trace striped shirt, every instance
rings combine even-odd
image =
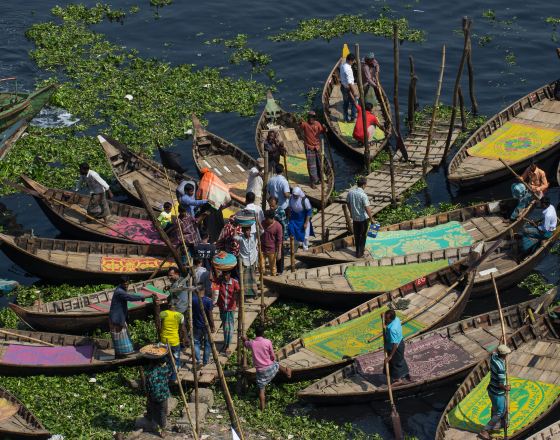
[[[505,395],[505,390],[499,387],[506,384],[506,374],[505,361],[496,353],[492,353],[490,360],[490,382],[487,388],[488,391],[495,395]]]

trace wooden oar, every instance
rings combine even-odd
[[[403,438],[402,431],[402,426],[399,413],[397,411],[393,396],[392,389],[390,371],[388,362],[384,362],[388,391],[390,400],[391,410],[391,418],[393,429],[395,439],[399,440]],[[385,320],[385,314],[383,313],[381,317],[382,323],[382,334],[384,339],[383,343],[384,358],[387,359],[387,352],[385,348],[386,331]]]
[[[36,338],[15,333],[0,329],[0,333],[10,336],[12,336],[38,343],[48,346],[53,347],[55,347],[55,345],[41,340]]]
[[[533,196],[536,200],[540,200],[541,199],[532,189],[514,170],[501,158],[499,158],[500,162],[515,176],[515,178],[525,185],[528,190]]]
[[[493,273],[491,273],[491,278],[495,294],[501,323],[502,335],[502,343],[507,346],[507,337],[505,323],[500,299],[499,294]],[[506,388],[505,392],[506,404],[506,411],[504,416],[505,426],[503,427],[504,431],[504,440],[508,438],[509,411],[509,401],[508,380],[508,368],[507,355],[504,361],[505,367],[505,374],[506,378],[505,382]]]

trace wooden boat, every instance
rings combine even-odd
[[[163,208],[163,203],[175,197],[175,190],[177,179],[181,176],[176,171],[164,168],[161,164],[153,160],[131,150],[121,143],[105,135],[98,135],[97,137],[111,166],[116,179],[130,197],[136,201],[141,202],[139,196],[133,184],[134,180],[138,180],[141,184],[152,207],[160,212]],[[166,179],[166,172],[170,182],[168,187]],[[184,176],[185,178],[190,179],[190,177]]]
[[[92,242],[86,241],[44,238],[25,236],[15,237],[0,233],[0,249],[15,263],[28,272],[44,279],[85,283],[101,282],[116,283],[123,276],[128,276],[132,279],[146,279],[155,271],[161,274],[174,263],[167,250],[160,246]]]
[[[554,440],[560,438],[560,421],[557,421],[539,431],[533,435],[527,438],[526,440]]]
[[[283,142],[287,153],[288,180],[291,187],[299,186],[304,192],[311,203],[316,207],[321,207],[321,186],[319,183],[315,188],[311,188],[307,168],[306,155],[303,140],[303,133],[299,125],[299,121],[293,113],[286,112],[280,108],[269,90],[267,94],[267,103],[257,123],[255,138],[256,145],[260,155],[264,157],[264,142],[270,130],[274,130],[278,132],[279,140]],[[325,193],[325,200],[328,204],[328,200],[334,188],[334,172],[331,164],[326,156],[324,157]],[[270,114],[266,107],[278,109],[276,112]]]
[[[21,138],[26,131],[29,125],[26,120],[21,120],[3,132],[0,133],[0,160],[2,160],[9,152],[13,147],[17,141]]]
[[[51,437],[50,433],[47,431],[38,418],[19,401],[15,396],[5,389],[0,386],[0,437],[6,439],[26,439],[30,438],[37,439],[47,439]]]
[[[557,154],[560,140],[560,102],[554,99],[554,81],[524,96],[494,116],[478,129],[461,147],[448,166],[448,178],[450,182],[463,188],[480,186],[494,181],[511,178],[511,172],[498,160],[500,157],[508,162],[509,166],[518,172],[522,172],[533,160],[541,161]],[[527,147],[528,153],[515,156],[515,152]],[[498,146],[511,152],[511,158],[501,150]],[[494,150],[481,151],[485,147],[493,146]]]
[[[386,270],[379,271],[374,268],[406,266],[416,262],[422,264],[439,260],[445,265],[446,261],[456,261],[469,253],[470,247],[465,246],[395,257],[388,257],[375,260],[360,260],[349,263],[343,263],[307,269],[301,269],[275,277],[264,276],[264,284],[279,293],[281,297],[335,308],[358,304],[383,292],[376,289],[367,288],[367,283],[361,282],[359,276],[387,277],[391,274]],[[516,239],[504,240],[498,246],[478,267],[474,283],[473,294],[477,296],[493,292],[491,273],[493,273],[498,287],[505,288],[513,285],[524,279],[547,253],[550,248],[560,235],[559,227],[551,238],[541,242],[537,250],[526,256],[522,256]],[[484,251],[488,250],[496,242],[484,242]],[[358,273],[349,281],[348,271]],[[372,272],[360,268],[372,267]],[[394,272],[403,272],[396,268]],[[383,272],[381,275],[375,272]]]
[[[30,120],[40,111],[42,107],[48,103],[57,86],[52,84],[36,90],[32,93],[0,93],[0,131],[3,131],[20,120]]]
[[[133,244],[148,244],[165,246],[154,227],[145,209],[130,205],[108,200],[111,216],[100,222],[89,221],[85,216],[90,199],[90,196],[71,191],[49,188],[22,174],[21,178],[25,186],[20,189],[34,197],[39,206],[52,223],[62,232],[71,236],[85,240],[115,242]]]
[[[405,331],[407,338],[453,322],[462,314],[470,295],[474,278],[474,271],[467,272],[468,267],[464,259],[445,269],[428,275],[422,280],[382,294],[346,312],[314,330],[291,342],[276,352],[277,360],[283,365],[292,368],[292,381],[305,380],[325,376],[352,362],[355,356],[369,352],[381,345],[381,328],[380,315],[390,304],[395,305],[401,315],[401,320],[410,320],[411,328]],[[337,341],[340,348],[330,353],[321,347],[337,347]],[[249,370],[249,375],[254,374],[254,370]]]
[[[340,127],[339,122],[344,120],[343,115],[343,100],[340,86],[339,71],[341,63],[345,63],[345,58],[340,58],[335,64],[330,72],[323,89],[322,94],[322,101],[324,117],[330,133],[336,139],[337,143],[344,147],[346,151],[360,158],[364,158],[364,148],[362,144],[349,136],[343,134]],[[370,158],[374,158],[381,151],[386,147],[389,137],[379,142],[372,143],[370,146]],[[377,104],[371,111],[376,116],[382,126],[390,119],[386,114],[381,105]],[[385,91],[381,88],[385,100],[388,101]]]
[[[0,361],[0,375],[34,375],[38,374],[57,375],[96,372],[125,366],[136,365],[142,363],[142,355],[137,352],[122,358],[116,358],[111,340],[54,333],[9,329],[0,331],[0,339],[2,354]]]
[[[400,396],[415,394],[434,389],[465,376],[499,344],[502,333],[499,311],[494,311],[465,319],[409,339],[406,343],[406,356],[413,380],[393,387],[393,395]],[[388,397],[386,378],[383,373],[383,348],[359,357],[351,364],[335,372],[300,391],[297,395],[303,400],[324,404],[360,403]],[[525,334],[530,331],[526,326],[529,321],[529,310],[547,313],[546,309],[554,300],[556,288],[544,295],[503,309],[508,341],[512,338],[519,340],[522,336],[518,332]],[[542,329],[544,336],[551,335],[551,331],[545,324]]]
[[[108,315],[111,300],[115,289],[111,288],[86,295],[48,302],[40,302],[28,307],[24,307],[10,302],[9,307],[26,323],[37,330],[75,334],[81,334],[99,329],[108,330]],[[164,276],[145,281],[129,284],[128,292],[148,296],[152,294],[157,294],[163,309],[166,303],[168,292],[163,289],[169,285],[168,277]],[[129,320],[143,319],[154,310],[152,300],[148,299],[144,302],[129,303]]]
[[[527,208],[522,211],[515,222],[509,222],[509,218],[518,201],[514,199],[506,199],[497,201],[488,202],[461,208],[447,212],[439,213],[422,217],[416,219],[382,227],[379,231],[399,231],[420,230],[454,222],[458,222],[462,225],[462,229],[472,236],[473,242],[495,240],[502,237],[519,225],[534,206],[534,202]],[[356,261],[354,239],[353,235],[312,247],[307,251],[296,253],[295,258],[310,267],[338,263]],[[364,258],[372,258],[367,248]],[[423,250],[427,250],[426,243],[422,243]]]
[[[526,332],[522,332],[522,339],[514,338],[508,343],[513,352],[508,356],[508,375],[512,389],[510,393],[510,414],[508,430],[508,439],[525,438],[524,434],[537,422],[555,411],[560,401],[558,390],[560,386],[560,342],[557,335],[552,330],[546,317],[542,317]],[[475,414],[485,410],[490,403],[487,394],[485,382],[489,373],[489,356],[476,366],[459,387],[447,405],[437,427],[435,440],[477,439],[483,423],[487,423],[489,416],[480,418]],[[478,410],[473,411],[473,397]],[[522,421],[515,415],[521,411]],[[460,403],[462,407],[456,408]]]
[[[245,204],[246,187],[249,169],[257,166],[257,161],[238,147],[230,142],[204,129],[196,115],[192,115],[192,119],[194,131],[192,148],[194,161],[200,173],[203,168],[208,168],[219,177],[222,181],[230,186],[230,194],[233,199],[242,204]]]

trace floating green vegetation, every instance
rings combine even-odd
[[[65,6],[67,7],[56,6],[51,10],[52,14],[62,19],[67,22],[79,22],[90,25],[99,23],[106,18],[112,21],[117,21],[122,22],[126,15],[125,11],[121,9],[113,9],[110,5],[98,3],[92,7],[87,7],[82,4],[72,4]],[[128,12],[133,13],[139,12],[139,8],[137,9],[132,8]]]
[[[551,40],[555,42],[558,41],[558,37],[557,33],[558,27],[560,24],[560,17],[546,17],[545,22],[552,25],[552,27],[553,31],[551,36]]]
[[[482,35],[480,36],[479,36],[477,41],[479,46],[482,47],[486,46],[492,42],[494,37],[490,35]]]
[[[424,207],[418,199],[416,199],[401,203],[395,207],[390,206],[384,209],[375,215],[376,220],[382,225],[384,226],[414,219],[420,217],[431,215],[441,212],[445,212],[459,209],[462,205],[445,202],[441,202],[437,207],[432,205]]]
[[[496,14],[494,10],[493,9],[489,9],[484,11],[483,10],[482,17],[483,17],[489,20],[496,20]]]
[[[554,285],[547,282],[541,274],[537,273],[533,273],[528,275],[525,279],[518,284],[518,287],[527,289],[531,295],[535,296],[539,296],[544,294],[548,292]]]
[[[511,51],[506,51],[505,59],[506,63],[510,66],[513,66],[517,64],[516,58],[515,54]]]
[[[227,39],[217,38],[204,42],[207,44],[218,44],[223,43],[225,47],[234,50],[230,57],[229,62],[237,65],[246,62],[250,63],[252,73],[258,73],[263,72],[265,68],[272,60],[270,55],[260,52],[248,47],[248,34],[237,34],[233,39]]]
[[[267,37],[273,41],[304,41],[321,38],[329,41],[348,33],[358,34],[365,33],[369,33],[375,36],[392,37],[393,33],[393,23],[396,22],[399,27],[399,36],[401,40],[416,42],[424,41],[425,37],[425,33],[420,30],[410,28],[408,21],[404,18],[396,19],[392,19],[380,13],[379,18],[373,19],[366,18],[361,15],[338,15],[331,19],[323,19],[315,18],[302,20],[298,23],[298,27],[294,30],[284,32]]]
[[[150,4],[151,6],[160,7],[166,6],[172,4],[173,0],[150,0]]]
[[[85,134],[101,130],[128,145],[134,150],[151,154],[157,144],[167,146],[185,136],[185,132],[191,125],[190,116],[193,112],[199,115],[209,112],[237,112],[244,116],[252,115],[267,90],[264,85],[252,80],[236,79],[222,75],[218,68],[197,68],[188,64],[173,66],[166,63],[140,57],[138,52],[110,43],[103,35],[88,28],[89,24],[96,23],[106,15],[106,7],[98,4],[92,8],[75,5],[54,8],[53,13],[62,20],[61,24],[53,21],[33,25],[25,35],[36,45],[30,54],[39,67],[52,72],[56,76],[50,80],[65,80],[53,96],[53,104],[64,108],[81,120],[79,125],[71,130],[33,130],[31,134],[16,145],[6,160],[0,162],[0,177],[14,179],[24,170],[39,181],[61,188],[71,187],[76,178],[75,167],[85,159],[92,161],[96,169],[108,170],[99,147],[94,138]],[[34,161],[37,156],[41,157],[53,167]],[[5,194],[11,189],[3,187],[0,191]]]

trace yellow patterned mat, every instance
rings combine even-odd
[[[160,266],[162,260],[157,258],[150,257],[136,258],[114,257],[102,257],[101,262],[101,270],[104,272],[123,272],[121,273],[144,271],[154,270]],[[170,260],[163,264],[163,268],[174,266],[174,261]]]
[[[510,376],[510,409],[508,435],[510,436],[530,424],[553,404],[560,395],[560,387],[555,385],[543,382],[526,380]],[[489,373],[484,378],[448,415],[449,424],[455,428],[477,433],[487,424],[491,417],[491,403],[486,389],[489,382]],[[496,437],[504,437],[504,432],[502,430],[492,435]]]
[[[344,356],[353,357],[378,349],[383,345],[383,338],[379,337],[382,333],[381,314],[389,309],[386,307],[375,310],[363,316],[338,325],[319,328],[308,333],[302,337],[306,348],[324,357],[333,361],[340,361]],[[413,319],[403,324],[403,337],[407,338],[419,332],[424,329],[425,324]],[[397,315],[403,322],[406,318],[406,316],[397,311]],[[378,338],[368,344],[368,340],[374,337]]]
[[[363,145],[355,139],[354,140],[353,133],[355,125],[355,122],[349,122],[337,121],[341,134],[345,138],[347,142],[354,143],[358,145]],[[376,126],[375,130],[370,142],[377,142],[381,141],[385,139],[385,134],[382,129]]]
[[[309,184],[310,180],[307,165],[307,161],[305,153],[299,153],[294,155],[287,155],[288,180],[290,183],[303,184]]]
[[[348,266],[344,274],[353,291],[358,292],[384,292],[399,288],[426,275],[444,268],[449,265],[448,260],[444,259],[429,262],[388,266],[375,267],[365,266]]]
[[[489,136],[483,140],[467,150],[469,155],[479,157],[496,160],[501,159],[514,162],[522,160],[550,147],[553,146],[560,141],[560,130],[553,129],[527,123],[513,122],[507,122],[495,131]]]

